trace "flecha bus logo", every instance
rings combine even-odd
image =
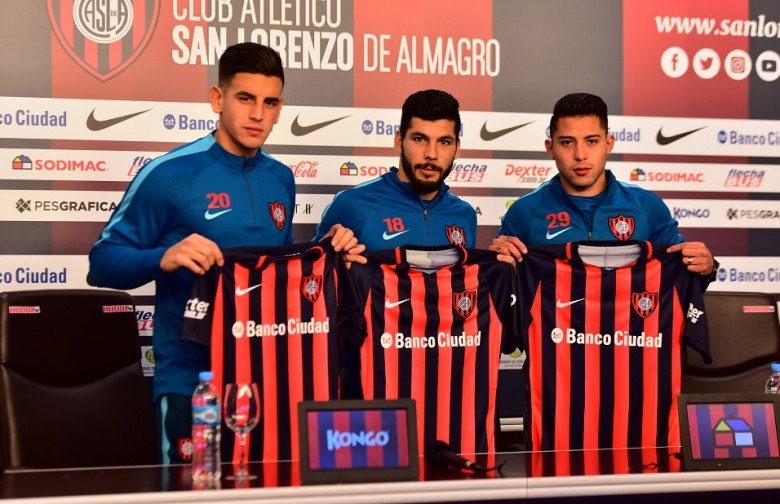
[[[102,81],[108,81],[129,67],[144,51],[154,32],[160,12],[160,0],[146,0],[141,2],[130,0],[115,0],[111,2],[99,2],[92,0],[47,0],[46,5],[53,32],[56,38],[69,57],[83,69],[94,77]]]

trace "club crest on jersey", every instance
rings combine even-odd
[[[635,221],[633,217],[627,217],[621,214],[616,217],[609,217],[609,227],[612,233],[617,239],[622,241],[629,240],[634,233],[635,225]]]
[[[191,461],[193,453],[193,448],[192,438],[179,438],[177,441],[177,450],[180,457],[182,461],[187,462]]]
[[[102,81],[106,81],[114,77],[129,67],[142,53],[153,35],[160,11],[160,0],[147,0],[143,2],[133,2],[133,0],[117,0],[110,2],[91,0],[46,0],[47,8],[53,32],[61,46],[72,60],[94,77]],[[138,9],[139,3],[143,9]]]
[[[282,203],[278,202],[269,203],[268,206],[270,214],[275,224],[279,230],[283,229],[286,223],[286,207]]]
[[[453,293],[453,305],[458,314],[467,319],[472,312],[476,304],[476,291],[462,291]]]
[[[659,300],[659,296],[658,292],[650,293],[646,291],[639,293],[636,292],[632,293],[632,305],[635,311],[643,318],[649,317],[657,308]]]
[[[301,289],[302,293],[310,302],[314,303],[318,298],[322,289],[323,279],[322,275],[312,275],[301,278]]]
[[[456,246],[465,247],[466,245],[466,239],[465,230],[461,227],[453,225],[454,226],[445,226],[446,235],[448,239],[451,244]]]

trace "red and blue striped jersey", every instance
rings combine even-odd
[[[512,266],[498,261],[494,252],[447,247],[400,247],[396,249],[366,253],[368,264],[353,264],[350,273],[356,297],[357,327],[346,338],[360,344],[362,389],[365,399],[413,398],[416,402],[419,446],[435,440],[447,441],[458,453],[492,452],[495,448],[496,393],[501,349],[516,348],[515,301],[516,275]],[[411,265],[409,255],[414,250],[433,255],[450,252],[456,258],[447,265],[430,265],[426,270]]]
[[[521,347],[528,356],[523,370],[526,378],[526,417],[524,422],[527,449],[539,450],[679,446],[679,425],[675,400],[680,391],[687,345],[709,359],[709,341],[699,276],[688,272],[679,253],[666,254],[667,245],[648,242],[580,242],[556,245],[531,246],[519,266]],[[612,265],[598,266],[588,258],[595,252],[612,259]]]
[[[223,251],[225,262],[223,267],[214,267],[194,283],[186,308],[183,331],[183,339],[210,345],[214,381],[220,391],[230,382],[257,382],[261,393],[261,421],[249,435],[248,456],[251,460],[297,460],[299,452],[297,405],[301,400],[329,400],[338,398],[340,349],[336,331],[338,304],[347,285],[344,262],[328,243],[318,242],[279,247],[230,249]],[[232,431],[223,426],[222,432],[223,460],[231,460],[239,455]]]

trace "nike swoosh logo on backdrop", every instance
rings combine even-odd
[[[303,136],[311,133],[337,122],[349,117],[349,115],[322,122],[309,125],[302,125],[298,122],[299,116],[296,116],[291,126],[291,133],[295,136]]]
[[[410,230],[405,230],[403,231],[389,234],[385,231],[382,236],[384,240],[390,240],[395,238],[409,231]]]
[[[92,131],[99,131],[110,127],[137,116],[149,111],[150,109],[125,115],[103,120],[96,119],[94,115],[95,110],[94,108],[88,117],[86,123],[87,128]]]
[[[552,233],[548,230],[546,234],[546,238],[549,239],[547,240],[552,239],[565,232],[573,228],[569,227],[568,227],[554,233]]]
[[[657,143],[662,146],[670,144],[685,137],[701,130],[706,127],[702,127],[695,129],[689,131],[674,135],[670,136],[665,136],[662,132],[662,128],[659,128],[656,138]]]
[[[579,299],[568,302],[563,302],[559,299],[557,299],[556,307],[560,308],[564,308],[584,300],[584,297]]]
[[[491,141],[501,137],[518,129],[528,125],[535,121],[531,121],[526,123],[495,131],[489,131],[487,128],[487,122],[484,123],[480,131],[480,138],[485,141]]]
[[[235,294],[238,296],[242,296],[257,288],[261,286],[263,284],[258,284],[253,286],[246,289],[241,289],[241,288],[237,286],[235,290]]]
[[[391,309],[400,305],[410,300],[409,299],[409,298],[401,300],[397,302],[391,302],[389,298],[387,298],[385,302],[385,308],[390,309]]]
[[[216,218],[228,212],[232,211],[232,209],[227,209],[214,213],[210,213],[209,209],[205,212],[204,216],[206,220],[211,220]]]

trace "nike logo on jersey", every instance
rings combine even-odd
[[[303,136],[314,132],[325,127],[349,117],[349,115],[326,121],[313,124],[309,125],[302,125],[298,122],[299,116],[296,116],[291,126],[291,133],[295,136]]]
[[[246,289],[242,289],[238,286],[236,287],[235,292],[236,296],[242,296],[246,294],[255,289],[259,288],[262,284],[258,284],[253,286]]]
[[[694,129],[689,131],[674,135],[670,136],[665,136],[662,132],[662,128],[659,128],[656,139],[657,143],[662,146],[670,144],[687,136],[699,131],[705,127],[700,128]]]
[[[125,115],[103,120],[99,120],[94,117],[95,108],[89,115],[86,121],[87,128],[92,131],[100,131],[132,118],[149,111],[150,109]]]
[[[511,294],[510,297],[511,301],[510,306],[514,306],[516,303],[517,298],[515,294]]]
[[[401,300],[397,302],[391,302],[389,298],[387,298],[385,302],[385,308],[390,309],[394,308],[410,300],[409,299],[409,298]]]
[[[573,228],[569,227],[568,227],[559,231],[552,233],[548,230],[546,234],[546,239],[550,240],[567,231]]]
[[[228,212],[232,211],[232,209],[226,209],[224,210],[213,213],[212,213],[208,210],[205,212],[204,216],[206,220],[211,220],[216,218]]]
[[[399,232],[393,233],[389,233],[385,231],[382,236],[384,240],[391,240],[409,231],[410,230],[405,230]]]
[[[568,302],[562,302],[559,297],[557,300],[556,306],[559,308],[564,308],[582,301],[586,298],[582,298]]]
[[[483,123],[483,125],[480,131],[480,138],[485,141],[490,141],[494,140],[514,131],[530,124],[535,121],[531,121],[526,123],[494,131],[489,131],[487,128],[487,122]]]

